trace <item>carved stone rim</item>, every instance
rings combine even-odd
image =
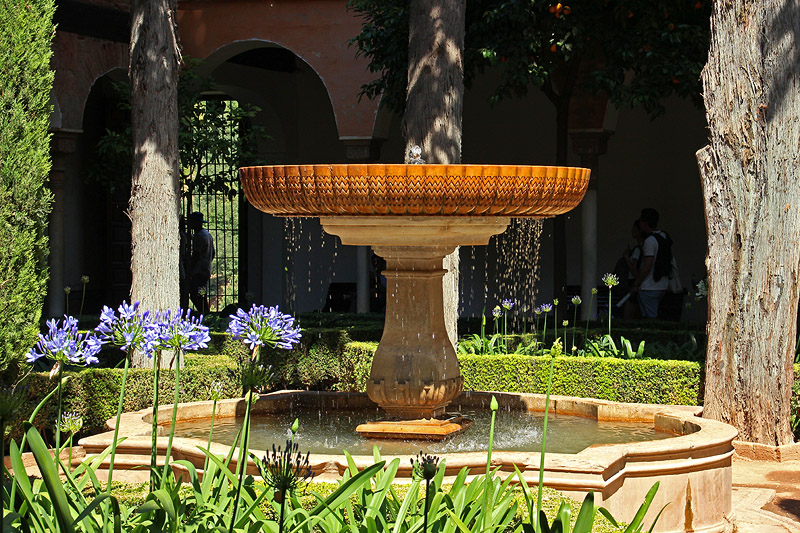
[[[565,213],[579,204],[588,186],[590,170],[585,168],[523,165],[447,165],[427,164],[417,165],[383,164],[318,164],[314,165],[283,165],[244,167],[239,170],[240,180],[249,202],[261,211],[281,216],[315,216],[338,215],[369,216],[403,215],[410,216],[508,216],[543,218]]]

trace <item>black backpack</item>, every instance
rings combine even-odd
[[[658,281],[665,276],[669,276],[672,271],[672,252],[671,250],[673,242],[670,236],[664,232],[663,235],[654,232],[651,235],[656,238],[658,245],[658,250],[653,265],[653,280]]]

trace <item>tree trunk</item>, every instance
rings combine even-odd
[[[131,301],[140,301],[143,309],[156,310],[177,309],[179,305],[179,232],[178,224],[179,198],[177,82],[180,57],[176,22],[177,0],[132,0],[131,5],[131,35],[129,72],[131,87],[131,122],[134,153],[130,205],[132,252],[131,268],[132,274]],[[149,360],[138,354],[133,359],[134,366],[151,366]]]
[[[461,163],[461,145],[463,102],[463,59],[466,0],[411,0],[410,6],[408,82],[406,108],[403,120],[403,130],[406,141],[406,159],[410,148],[415,145],[421,147],[423,159],[428,163],[455,164]],[[444,292],[445,320],[449,336],[455,345],[457,338],[457,327],[459,296],[459,248],[445,258],[444,267],[448,271],[443,280]]]
[[[709,245],[707,258],[709,314],[704,416],[736,425],[740,439],[774,446],[793,442],[789,424],[798,296],[798,264],[800,260],[800,116],[800,63],[797,58],[796,39],[800,21],[800,7],[797,0],[733,0],[715,3],[711,19],[712,36],[708,62],[703,72],[704,94],[711,144],[698,152],[704,197]]]

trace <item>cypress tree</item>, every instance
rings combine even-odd
[[[50,171],[49,98],[54,75],[50,68],[51,44],[55,31],[53,16],[55,8],[53,0],[10,0],[0,2],[0,376],[11,379],[25,353],[35,341],[39,327],[48,274],[46,260],[48,250],[45,232],[52,201],[51,194],[45,184]]]

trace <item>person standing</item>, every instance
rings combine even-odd
[[[659,304],[669,284],[669,276],[656,271],[656,262],[660,246],[669,246],[670,239],[668,235],[658,229],[659,214],[655,209],[645,207],[641,212],[639,228],[645,236],[642,246],[642,261],[638,272],[630,289],[631,296],[638,296],[639,305],[642,318],[655,319],[658,315]],[[663,255],[667,250],[662,250]]]
[[[192,239],[189,280],[189,293],[191,301],[198,312],[204,314],[209,311],[209,303],[206,292],[211,273],[211,263],[216,255],[212,235],[203,226],[204,221],[202,212],[192,212],[189,216],[189,229],[193,232]]]

